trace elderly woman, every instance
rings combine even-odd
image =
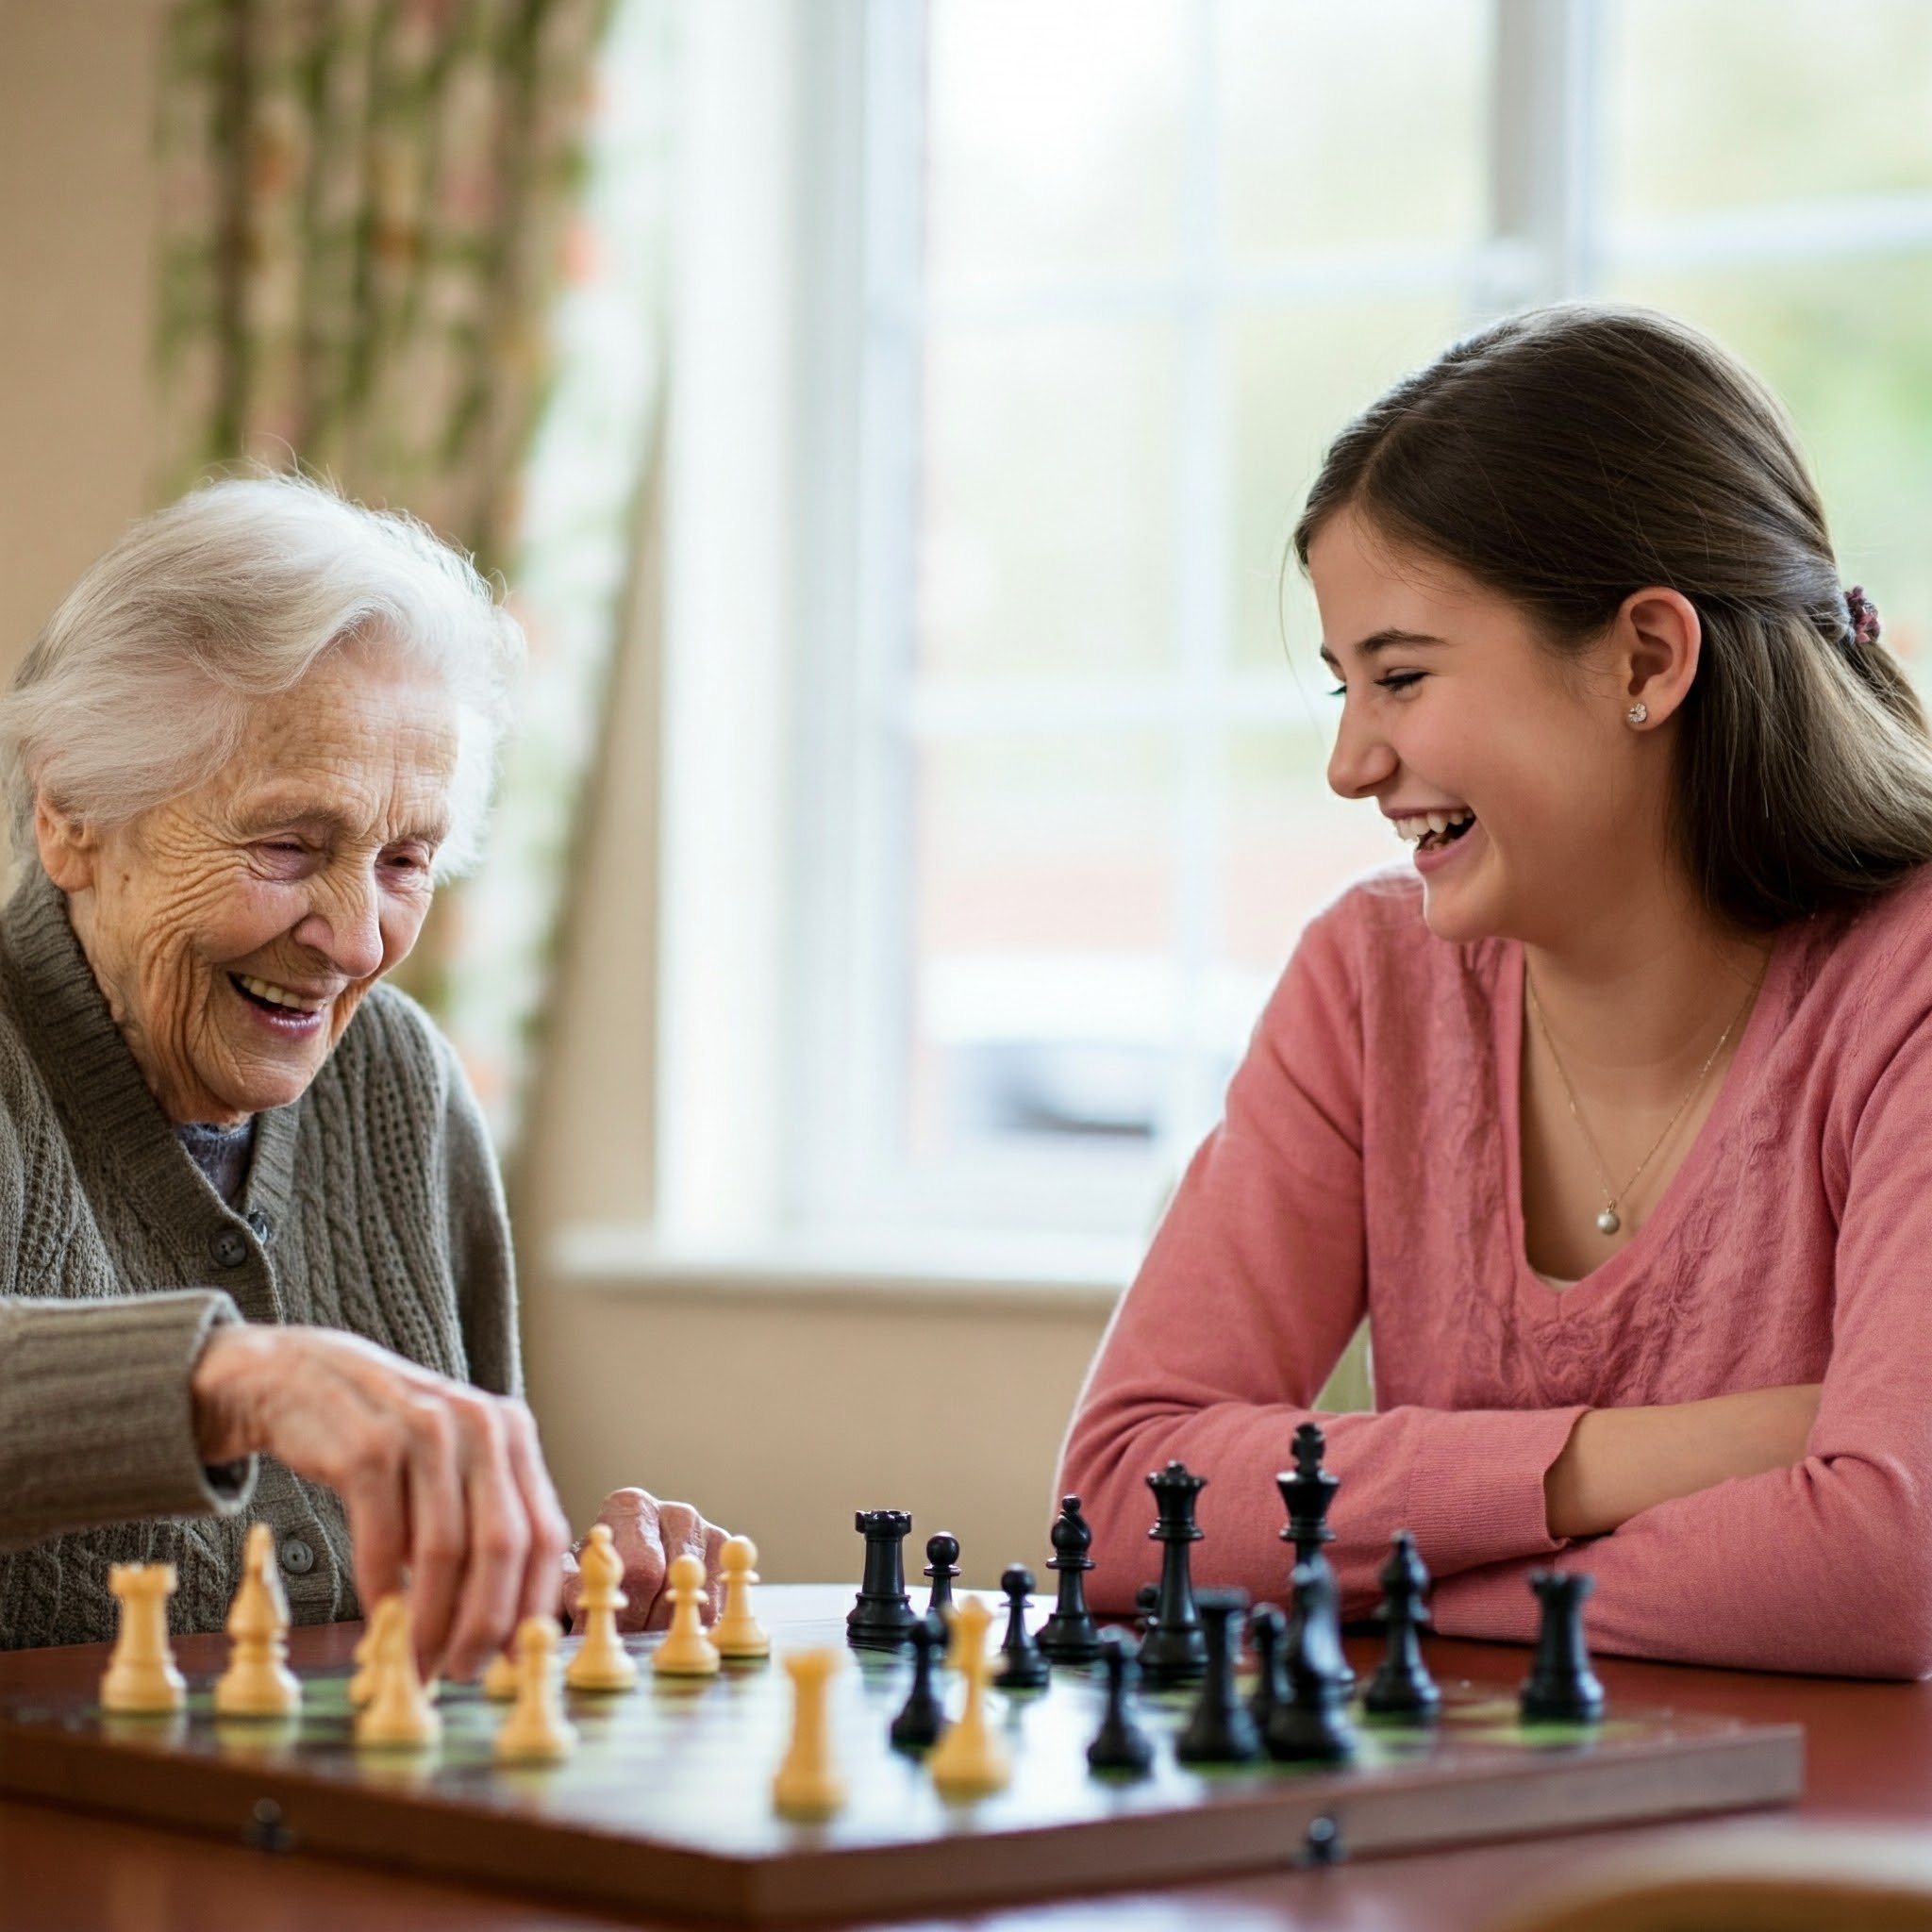
[[[475,1672],[525,1614],[553,1608],[575,1564],[520,1382],[510,1236],[484,1127],[453,1054],[415,1004],[379,981],[411,950],[441,878],[474,855],[521,633],[473,568],[407,518],[367,512],[302,481],[248,479],[211,486],[139,525],[86,575],[49,622],[0,707],[0,753],[23,875],[0,923],[0,1647],[96,1641],[111,1634],[110,1562],[162,1559],[177,1567],[176,1628],[218,1628],[237,1583],[247,1524],[273,1525],[293,1615],[306,1623],[349,1618],[408,1574],[425,1662],[458,1677]],[[634,1622],[651,1614],[668,1557],[690,1547],[714,1560],[722,1535],[690,1509],[626,1490],[605,1506],[625,1555]]]

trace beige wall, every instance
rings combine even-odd
[[[154,451],[148,377],[155,184],[150,152],[160,0],[0,0],[0,680],[8,675],[42,621],[79,571],[143,508]]]

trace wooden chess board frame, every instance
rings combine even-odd
[[[89,1690],[0,1690],[0,1790],[33,1798],[428,1874],[640,1909],[747,1924],[953,1909],[1052,1894],[1166,1884],[1306,1862],[1331,1827],[1348,1857],[1782,1804],[1802,1793],[1803,1728],[1660,1710],[1616,1710],[1596,1729],[1521,1726],[1507,1692],[1452,1683],[1437,1736],[1363,1726],[1363,1757],[1354,1768],[1182,1769],[1170,1749],[1189,1707],[1186,1693],[1142,1700],[1142,1720],[1162,1740],[1155,1775],[1129,1785],[1091,1776],[1083,1757],[1104,1701],[1096,1675],[1058,1672],[1048,1691],[992,1701],[1016,1767],[1009,1790],[969,1806],[945,1805],[916,1762],[891,1752],[885,1731],[905,1692],[909,1664],[858,1654],[838,1681],[833,1730],[852,1796],[826,1824],[795,1824],[773,1816],[768,1787],[790,1728],[784,1673],[757,1666],[694,1689],[645,1682],[629,1698],[569,1700],[583,1740],[571,1764],[550,1770],[494,1766],[489,1745],[505,1708],[462,1687],[443,1697],[444,1743],[422,1759],[358,1755],[351,1744],[345,1666],[303,1672],[306,1711],[292,1725],[214,1719],[211,1645],[188,1656],[191,1709],[180,1719],[106,1719]],[[779,1650],[842,1641],[841,1624],[822,1614],[841,1593],[804,1590],[819,1617],[772,1623]]]

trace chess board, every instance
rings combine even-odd
[[[702,1685],[644,1682],[628,1697],[569,1699],[582,1742],[572,1761],[552,1769],[498,1768],[491,1745],[504,1711],[466,1687],[443,1692],[443,1743],[421,1757],[359,1755],[352,1744],[346,1661],[311,1669],[296,1632],[305,1709],[288,1724],[216,1720],[210,1699],[219,1649],[202,1639],[182,1645],[190,1708],[173,1719],[106,1718],[91,1691],[97,1659],[28,1690],[0,1679],[0,1790],[242,1840],[637,1909],[745,1923],[940,1909],[1290,1865],[1339,1852],[1353,1858],[1474,1840],[1771,1805],[1793,1799],[1802,1788],[1802,1729],[1617,1707],[1596,1728],[1523,1726],[1506,1689],[1447,1682],[1445,1718],[1433,1734],[1362,1724],[1360,1758],[1349,1768],[1184,1769],[1171,1748],[1191,1702],[1187,1691],[1142,1696],[1141,1715],[1160,1744],[1155,1774],[1135,1784],[1092,1775],[1083,1755],[1105,1702],[1098,1675],[1059,1670],[1045,1692],[991,1696],[1015,1767],[1009,1789],[967,1806],[941,1802],[917,1760],[892,1752],[886,1732],[909,1682],[909,1662],[855,1653],[836,1684],[831,1716],[850,1802],[824,1824],[793,1824],[773,1815],[769,1783],[790,1734],[790,1684],[774,1665],[739,1668]],[[842,1641],[839,1591],[765,1591],[767,1617],[779,1650]],[[641,1656],[658,1640],[627,1640]]]

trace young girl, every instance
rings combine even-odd
[[[1434,1625],[1444,1634],[1526,1641],[1536,1626],[1527,1572],[1550,1564],[1595,1573],[1589,1631],[1605,1650],[1701,1663],[1909,1678],[1932,1673],[1932,753],[1924,719],[1861,591],[1841,586],[1817,494],[1775,402],[1710,341],[1654,313],[1565,307],[1495,324],[1396,387],[1336,441],[1296,533],[1342,708],[1328,779],[1414,844],[1413,870],[1359,883],[1309,924],[1089,1377],[1064,1451],[1061,1485],[1088,1499],[1103,1602],[1123,1608],[1153,1568],[1146,1473],[1176,1456],[1206,1475],[1196,1576],[1282,1599],[1288,1560],[1273,1474],[1363,1314],[1373,1321],[1375,1413],[1320,1417],[1341,1487],[1331,1518],[1345,1615],[1368,1611],[1392,1531],[1410,1528],[1435,1577]]]

